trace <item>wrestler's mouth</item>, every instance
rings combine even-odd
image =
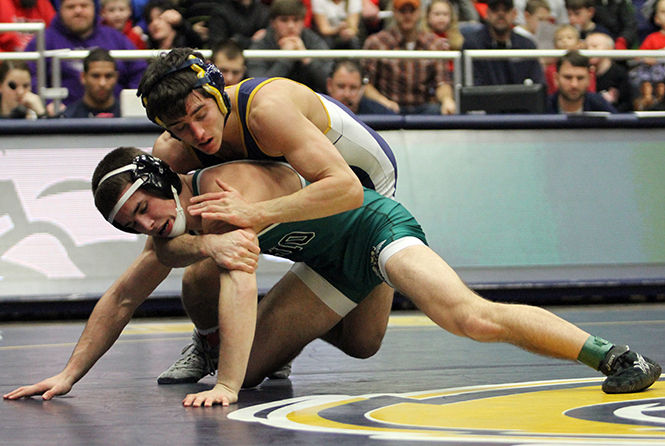
[[[170,220],[167,220],[161,228],[158,233],[158,236],[163,237],[169,236],[167,235],[170,234],[171,228],[171,224]]]
[[[214,149],[212,146],[214,142],[214,138],[212,136],[211,138],[199,144],[198,145],[199,149],[206,152],[210,151]]]

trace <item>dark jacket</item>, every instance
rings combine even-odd
[[[540,62],[536,59],[499,59],[495,60],[473,60],[473,71],[474,85],[493,85],[522,84],[526,79],[530,79],[535,83],[544,83],[544,75]],[[466,35],[464,42],[463,49],[497,49],[496,45],[491,37],[487,25]],[[510,49],[536,49],[535,42],[512,31],[510,39]]]
[[[248,59],[247,64],[247,71],[248,77],[285,77],[304,84],[318,92],[326,92],[327,77],[332,68],[333,61],[324,59],[311,59],[310,64],[304,64],[298,59]],[[307,50],[329,49],[323,38],[308,28],[302,30],[301,38]],[[250,49],[280,49],[273,27],[268,27],[266,34],[263,39],[252,43]]]
[[[614,113],[619,113],[616,109],[603,98],[600,94],[596,93],[586,92],[583,105],[583,111],[586,112],[594,111]],[[548,96],[546,112],[550,114],[559,114],[560,113],[558,102],[559,96],[558,92]]]

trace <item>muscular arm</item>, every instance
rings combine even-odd
[[[92,312],[68,362],[61,373],[36,384],[19,388],[5,395],[8,400],[42,394],[44,399],[49,399],[56,395],[67,393],[75,383],[81,379],[104,353],[113,345],[137,308],[166,277],[171,269],[159,263],[150,242],[148,242],[145,249],[131,265],[113,284],[97,303]]]
[[[220,271],[219,320],[220,350],[219,365],[216,384],[211,390],[187,395],[183,402],[184,406],[211,406],[215,404],[228,405],[237,402],[238,394],[243,382],[253,341],[256,322],[257,302],[256,275],[238,271]]]
[[[264,152],[272,156],[284,156],[293,167],[312,184],[290,195],[256,203],[253,206],[257,214],[248,221],[229,222],[241,227],[252,227],[288,221],[297,221],[318,218],[346,211],[361,206],[363,198],[363,190],[359,180],[337,150],[310,118],[314,113],[315,107],[321,107],[319,100],[310,90],[296,85],[293,90],[277,90],[280,94],[259,91],[264,95],[257,94],[248,119],[250,130]],[[281,88],[270,84],[263,88]]]
[[[153,145],[152,154],[158,158],[166,162],[175,172],[185,174],[191,171],[202,167],[201,163],[194,153],[192,148],[186,145],[177,139],[173,137],[165,130],[157,139]]]
[[[171,267],[184,267],[209,257],[213,259],[217,265],[225,269],[233,269],[251,273],[255,270],[258,263],[258,255],[260,251],[256,242],[255,234],[250,231],[237,229],[229,232],[223,231],[209,231],[214,233],[199,235],[193,235],[185,234],[171,239],[161,238],[154,238],[155,248],[159,261]]]

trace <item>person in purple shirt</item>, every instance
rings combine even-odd
[[[570,50],[557,61],[557,70],[555,76],[555,81],[559,89],[553,94],[549,96],[546,106],[547,113],[554,114],[579,114],[592,111],[599,112],[618,113],[618,111],[599,94],[588,91],[590,79],[590,69],[589,58],[580,54],[577,50]]]
[[[45,32],[46,50],[63,49],[69,49],[76,50],[97,47],[113,50],[135,50],[136,48],[128,38],[118,31],[108,26],[101,24],[93,0],[61,0],[58,13],[51,25]],[[80,82],[80,76],[83,70],[83,60],[61,60],[61,86],[68,89],[69,95],[62,101],[66,106],[82,98],[84,94],[84,89]],[[135,61],[118,61],[118,83],[115,88],[117,96],[123,88],[136,88],[147,65],[142,59]],[[26,51],[35,51],[37,41],[33,40],[26,46]],[[47,86],[51,86],[51,79],[47,77]],[[50,64],[46,66],[49,74],[51,70]]]

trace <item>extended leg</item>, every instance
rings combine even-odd
[[[614,350],[612,344],[595,345],[590,335],[574,325],[543,309],[532,306],[496,303],[485,300],[467,287],[453,270],[433,251],[422,244],[402,249],[385,262],[385,270],[389,279],[396,288],[411,298],[416,305],[438,325],[454,334],[471,338],[483,342],[508,342],[535,353],[563,359],[576,360],[593,356],[589,352],[604,352],[596,363],[590,361],[585,363],[610,375],[602,387],[606,392],[613,393],[638,391],[650,386],[660,375],[660,366],[627,349],[620,351]]]

